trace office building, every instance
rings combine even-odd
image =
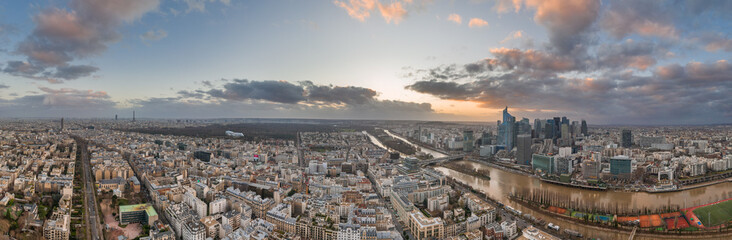
[[[506,107],[503,111],[503,122],[499,121],[498,130],[498,145],[504,145],[509,152],[512,148],[513,150],[515,140],[516,132],[516,124],[515,117],[509,114]]]
[[[571,158],[563,157],[557,157],[559,158],[555,158],[556,174],[571,174],[574,170],[574,162]]]
[[[522,120],[518,122],[517,123],[517,135],[521,135],[526,134],[531,135],[531,126],[528,118],[522,118]]]
[[[625,148],[629,148],[632,146],[633,142],[633,138],[631,130],[627,129],[623,129],[622,132],[621,142],[621,146]]]
[[[550,174],[554,174],[555,172],[555,160],[554,156],[549,156],[536,154],[532,154],[532,167],[535,171],[539,171],[542,173]]]
[[[629,157],[622,155],[621,155],[610,158],[610,172],[613,177],[621,178],[625,179],[630,178],[630,174],[632,173],[632,161]]]
[[[554,120],[550,119],[545,122],[544,123],[543,132],[544,130],[544,139],[553,139],[554,137],[553,125],[553,121]]]
[[[569,139],[571,138],[570,127],[568,124],[562,124],[561,127],[561,133],[562,139]]]
[[[147,204],[125,205],[119,205],[119,212],[120,224],[140,223],[144,225],[152,225],[152,223],[158,220],[158,215],[154,208],[153,208],[152,204],[146,203]]]
[[[588,136],[588,127],[586,122],[583,118],[583,120],[581,120],[581,127],[580,125],[581,134],[585,136]]]
[[[531,135],[523,134],[525,135],[518,135],[517,139],[517,143],[516,162],[518,164],[527,165],[527,166],[531,164],[532,151],[531,147],[532,143],[532,140]]]
[[[463,151],[466,152],[471,152],[473,151],[474,141],[473,131],[471,130],[464,130],[463,133]]]
[[[543,132],[542,128],[544,124],[543,123],[541,119],[535,119],[534,122],[533,138],[540,138],[542,137],[544,132]]]
[[[209,162],[211,159],[212,154],[210,152],[202,151],[195,151],[193,156],[194,156],[195,159],[198,159],[205,162]]]
[[[490,145],[492,144],[492,140],[493,136],[491,132],[483,132],[482,134],[481,141],[481,145],[483,146]]]
[[[586,160],[581,163],[582,167],[582,172],[584,179],[591,180],[596,180],[599,178],[599,174],[601,171],[601,165],[598,161],[590,160]]]

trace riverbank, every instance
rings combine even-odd
[[[444,167],[436,167],[436,169],[449,177],[453,178],[502,203],[515,208],[536,217],[558,225],[563,229],[569,228],[578,231],[588,238],[615,239],[628,239],[628,232],[607,231],[578,224],[526,208],[508,198],[510,194],[520,192],[546,192],[561,203],[568,203],[563,207],[576,208],[584,205],[589,211],[618,212],[622,215],[641,215],[653,212],[664,212],[696,206],[725,199],[732,198],[732,183],[724,183],[692,190],[657,194],[652,194],[644,192],[598,191],[576,188],[542,182],[537,178],[531,178],[516,171],[510,170],[477,161],[464,160],[455,162],[469,164],[471,168],[490,170],[490,181],[466,174]],[[638,233],[635,239],[659,239],[659,236],[648,235]],[[732,239],[723,234],[710,236],[706,235],[708,239]],[[683,236],[679,238],[688,238]]]
[[[433,158],[440,158],[449,156],[449,154],[437,150],[429,147],[427,148],[423,147],[421,143],[419,141],[415,141],[413,142],[408,140],[404,137],[394,133],[389,130],[385,129],[383,130],[392,137],[398,139],[407,143],[414,147],[419,149],[419,151],[432,155]]]
[[[703,230],[699,229],[691,230],[663,230],[659,231],[657,227],[638,228],[637,226],[621,225],[614,221],[601,222],[603,221],[588,222],[584,219],[571,216],[550,211],[536,204],[526,200],[514,197],[511,197],[511,200],[519,204],[523,207],[550,216],[582,226],[586,228],[591,228],[606,231],[611,231],[620,234],[630,235],[634,229],[636,230],[635,234],[636,238],[640,236],[657,239],[666,239],[670,238],[679,239],[706,239],[715,238],[726,239],[732,235],[732,231],[719,232],[718,230]]]
[[[645,188],[640,188],[635,190],[627,189],[623,187],[602,187],[586,185],[567,183],[539,177],[528,171],[505,164],[497,162],[480,160],[469,158],[465,160],[477,163],[515,173],[520,174],[539,179],[545,182],[574,188],[588,189],[600,191],[629,192],[644,192],[654,194],[676,192],[711,186],[718,184],[732,182],[732,178],[717,180],[712,182],[702,183],[669,189],[656,190]]]
[[[450,155],[447,151],[435,148],[432,146],[424,143],[416,139],[410,137],[406,137],[396,133],[389,131],[392,134],[399,137],[409,140],[410,143],[417,145],[422,148],[423,148],[440,153],[446,155]]]
[[[489,171],[483,171],[472,169],[472,171],[469,170],[469,167],[460,165],[461,164],[456,163],[452,163],[448,162],[439,166],[443,167],[466,174],[484,179],[485,180],[490,180]]]
[[[409,156],[417,154],[418,149],[416,148],[410,143],[401,139],[393,137],[389,134],[388,130],[377,128],[370,130],[365,130],[368,134],[375,137],[380,143],[389,148],[397,151],[401,153]]]

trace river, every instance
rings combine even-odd
[[[616,205],[637,208],[645,208],[654,209],[662,205],[677,205],[682,208],[705,204],[711,202],[732,197],[732,183],[727,182],[705,187],[675,192],[659,193],[602,191],[589,190],[569,187],[543,182],[536,178],[491,167],[482,164],[469,161],[459,161],[459,163],[467,164],[476,169],[487,169],[490,173],[491,181],[458,172],[444,167],[436,167],[437,170],[486,194],[490,197],[503,203],[535,216],[557,224],[562,228],[568,228],[580,231],[586,237],[592,237],[606,239],[628,239],[628,234],[615,232],[610,230],[601,230],[554,218],[539,212],[535,212],[523,207],[508,199],[508,195],[514,191],[518,192],[526,190],[531,191],[542,189],[552,192],[568,194],[573,200],[610,206]],[[645,238],[641,235],[637,235],[635,239],[655,239],[653,238]]]
[[[440,158],[448,156],[444,154],[427,148],[425,148],[411,142],[404,138],[393,133],[388,130],[384,129],[385,132],[391,136],[398,139],[403,141],[418,149],[422,152],[427,154],[431,154],[434,158]]]
[[[362,131],[362,133],[366,135],[370,140],[373,144],[383,149],[387,149],[387,150],[389,149],[375,137],[367,132],[368,131]]]

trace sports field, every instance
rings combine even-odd
[[[705,227],[710,227],[715,226],[729,222],[732,218],[732,201],[725,201],[716,204],[700,207],[693,210],[694,215],[698,218]]]

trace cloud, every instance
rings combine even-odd
[[[402,6],[403,5],[399,2],[393,2],[387,5],[386,5],[379,3],[378,6],[380,12],[383,17],[387,23],[394,22],[394,24],[397,24],[406,16],[407,12]]]
[[[732,39],[719,33],[715,32],[706,32],[698,35],[700,36],[693,39],[702,44],[705,50],[711,52],[720,51],[720,50],[729,52],[732,51]]]
[[[15,52],[28,58],[19,68],[5,68],[4,72],[33,79],[40,79],[52,82],[59,80],[46,77],[56,75],[69,77],[73,76],[82,77],[90,74],[68,74],[68,70],[79,70],[80,68],[70,66],[72,61],[100,54],[107,49],[108,45],[119,40],[121,36],[117,29],[124,23],[128,23],[139,19],[146,13],[158,7],[159,1],[155,0],[104,1],[95,0],[72,0],[69,4],[70,10],[51,7],[43,10],[33,17],[35,28],[27,37],[18,44]],[[17,67],[19,61],[12,61]],[[64,78],[69,81],[74,78]],[[41,73],[45,76],[36,75]],[[86,71],[92,69],[87,67]],[[56,72],[52,72],[54,68]]]
[[[245,103],[234,101],[207,102],[192,100],[186,100],[175,97],[171,98],[154,98],[137,100],[133,101],[138,116],[160,118],[206,118],[211,116],[233,118],[306,118],[329,119],[395,119],[399,120],[414,119],[431,119],[441,115],[434,113],[429,103],[417,103],[387,100],[360,105],[333,106],[329,105],[287,104],[260,101]],[[190,112],[194,112],[197,114],[192,116]]]
[[[378,0],[350,0],[346,1],[336,0],[333,3],[337,6],[344,9],[351,17],[359,21],[364,22],[369,18],[372,12],[378,10],[378,11],[387,23],[399,24],[408,14],[407,7],[415,11],[422,11],[430,1],[398,0],[394,0],[387,3],[383,3]]]
[[[450,14],[447,19],[449,21],[451,21],[455,23],[460,24],[462,23],[462,19],[460,15],[456,14]]]
[[[575,70],[577,70],[580,64],[576,59],[562,55],[557,55],[545,52],[530,49],[526,50],[503,48],[495,48],[490,50],[491,54],[496,58],[487,61],[488,64],[508,70],[515,70],[513,69],[524,71],[535,70],[558,72],[565,72]]]
[[[71,89],[71,88],[54,89],[43,87],[39,87],[40,93],[33,95],[28,95],[8,100],[6,99],[0,99],[0,112],[3,116],[24,117],[99,117],[114,110],[116,103],[112,101],[107,93],[102,91],[84,90]]]
[[[488,22],[482,19],[478,18],[471,18],[468,24],[470,26],[468,27],[474,28],[488,26]]]
[[[371,89],[361,87],[347,86],[348,87],[332,86],[316,85],[309,81],[305,81],[300,84],[304,87],[306,94],[305,94],[308,101],[312,101],[328,103],[342,104],[359,105],[368,103],[375,100],[377,92]]]
[[[76,79],[89,76],[93,73],[99,70],[97,67],[85,65],[71,65],[67,66],[61,66],[57,67],[57,71],[50,77],[55,78],[59,78],[69,80]]]
[[[353,86],[342,86],[320,85],[307,81],[295,83],[279,81],[224,80],[221,86],[212,86],[201,89],[179,91],[174,97],[158,97],[126,100],[126,104],[115,102],[105,91],[39,87],[38,92],[34,92],[29,95],[12,99],[0,99],[0,115],[18,117],[62,117],[66,116],[81,117],[110,117],[119,112],[130,112],[134,109],[139,117],[166,118],[250,117],[258,117],[340,119],[433,119],[442,115],[436,114],[429,103],[421,103],[392,100],[381,100],[374,98],[379,94],[371,89]],[[120,107],[130,103],[133,107]]]
[[[182,0],[186,5],[187,6],[186,13],[197,12],[203,13],[206,12],[206,4],[209,3],[213,3],[218,1],[216,0]],[[231,2],[230,0],[220,0],[221,3],[227,6],[229,6]],[[180,12],[171,8],[171,12],[175,15],[176,15]]]
[[[490,58],[458,67],[441,67],[425,70],[418,73],[417,81],[405,87],[406,89],[448,100],[468,101],[475,102],[486,108],[501,108],[505,106],[522,109],[539,109],[551,112],[558,111],[564,114],[607,124],[689,124],[710,123],[710,118],[721,122],[732,117],[732,95],[727,94],[732,90],[732,64],[725,60],[707,63],[690,62],[685,65],[671,64],[657,67],[647,66],[650,74],[638,74],[633,71],[616,70],[612,67],[601,67],[593,63],[553,64],[555,57],[542,53],[498,48],[494,53],[495,58]],[[625,46],[618,55],[632,58],[635,54],[652,56],[654,47],[644,48],[642,44]],[[533,117],[550,117],[547,113],[525,113]],[[614,46],[605,51],[613,51]],[[617,63],[622,66],[627,63]]]
[[[603,15],[600,25],[613,36],[617,38],[622,38],[630,34],[634,33],[645,36],[654,36],[674,39],[678,38],[678,31],[672,21],[674,17],[667,11],[661,11],[664,7],[659,2],[647,1],[618,1],[611,3],[609,8]]]
[[[669,52],[665,47],[653,42],[643,41],[634,41],[629,39],[617,44],[604,44],[597,47],[597,59],[596,68],[612,68],[617,69],[634,68],[640,70],[645,70],[656,64],[658,58],[666,58]]]
[[[524,34],[524,32],[520,30],[516,31],[510,32],[508,36],[501,41],[499,42],[502,44],[503,44],[509,41],[517,39],[523,38]]]
[[[497,0],[496,3],[493,8],[496,12],[501,13],[505,13],[514,8],[517,13],[521,8],[523,0]]]
[[[244,100],[248,99],[259,100],[265,100],[278,103],[294,104],[305,100],[304,91],[303,87],[284,81],[275,81],[271,80],[265,81],[250,81],[246,79],[241,80],[237,79],[225,84],[222,89],[214,89],[207,91],[211,96],[228,100]]]
[[[0,89],[5,89],[9,88],[9,86],[4,84],[0,83]]]
[[[545,27],[549,32],[549,41],[554,49],[561,53],[565,54],[577,49],[582,49],[586,39],[586,34],[599,15],[600,7],[600,0],[502,0],[497,2],[494,8],[497,12],[502,13],[514,9],[518,12],[524,6],[528,9],[535,9],[534,21]]]
[[[159,30],[150,30],[141,35],[140,34],[140,39],[145,42],[154,41],[158,41],[168,36],[167,32],[161,29],[157,29]]]
[[[377,0],[351,0],[347,3],[343,1],[335,0],[334,4],[346,10],[349,15],[353,18],[363,22],[370,16],[370,11],[376,8]]]

